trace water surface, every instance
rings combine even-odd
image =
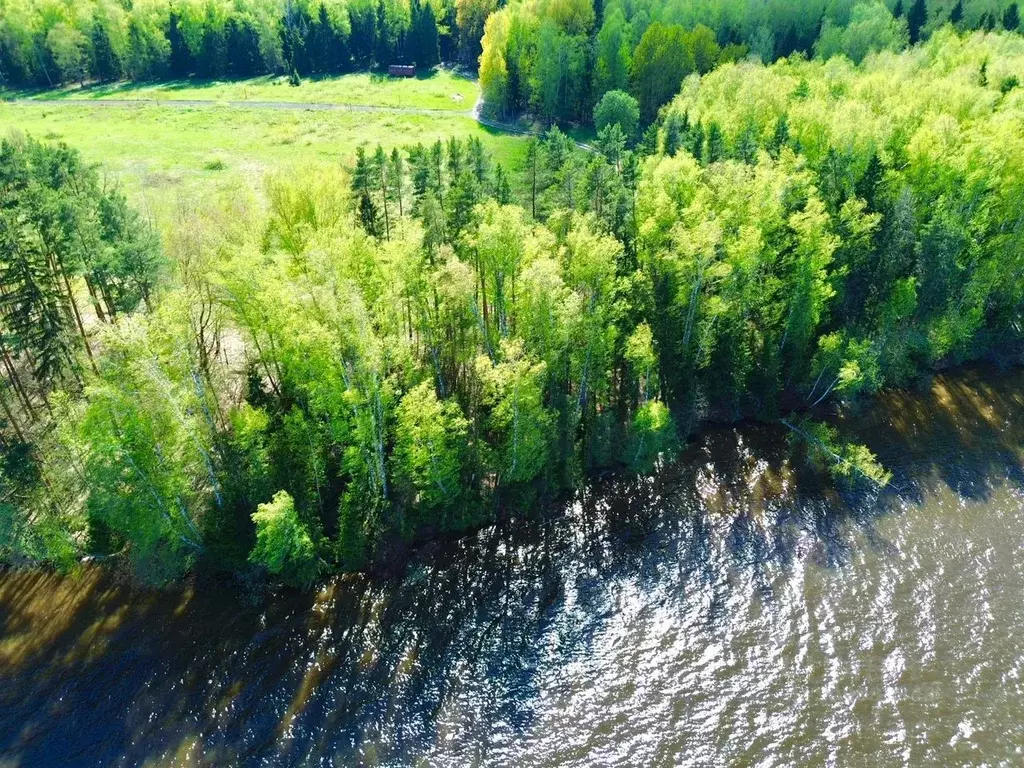
[[[791,462],[782,428],[709,429],[673,467],[653,478],[604,480],[547,522],[524,521],[427,548],[395,579],[348,577],[328,582],[313,596],[284,591],[254,605],[240,590],[203,584],[159,592],[134,589],[94,568],[75,579],[25,572],[0,575],[0,766],[129,765],[718,766],[1024,765],[1024,470],[1024,403],[1019,374],[974,373],[939,377],[928,392],[888,394],[868,409],[844,418],[844,429],[868,443],[895,476],[885,493],[838,494],[816,474]]]

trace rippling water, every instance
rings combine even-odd
[[[767,427],[711,430],[689,449],[678,466],[651,479],[600,482],[553,520],[518,524],[427,548],[394,580],[338,579],[311,597],[285,592],[251,606],[240,593],[207,585],[161,592],[135,591],[94,569],[73,580],[33,572],[0,575],[0,765],[422,765],[427,766],[1024,765],[1024,520],[1022,454],[1024,403],[1019,375],[965,373],[938,379],[929,393],[890,395],[845,423],[895,474],[884,494],[841,496],[809,471],[790,465],[783,432]]]

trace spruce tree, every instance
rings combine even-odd
[[[952,25],[957,26],[961,23],[963,16],[963,4],[962,0],[958,0],[950,12],[949,21]]]
[[[782,113],[777,120],[774,131],[768,147],[770,154],[777,159],[782,149],[789,141],[789,131],[787,114]]]
[[[508,176],[499,162],[495,169],[495,187],[494,196],[498,203],[504,205],[510,204],[512,201],[511,187]]]
[[[1008,31],[1016,31],[1020,25],[1020,17],[1017,3],[1015,1],[1006,9],[1002,17],[1002,24],[1004,29]]]
[[[674,156],[678,151],[682,145],[682,122],[677,113],[673,111],[666,120],[665,125],[664,154],[670,156]]]
[[[724,138],[721,129],[716,122],[711,122],[708,127],[707,136],[707,162],[710,164],[725,158],[725,151]]]
[[[928,14],[925,0],[914,0],[907,15],[907,20],[910,43],[915,44],[921,40],[924,27],[927,22]]]
[[[383,0],[378,0],[376,7],[376,19],[375,30],[376,36],[374,42],[373,54],[375,66],[385,71],[391,62],[392,52],[388,35],[386,20],[386,10]]]
[[[112,48],[109,36],[105,26],[97,19],[93,24],[91,37],[92,47],[92,72],[95,78],[103,82],[107,82],[117,79],[120,75],[120,64]]]
[[[864,200],[867,204],[869,210],[873,211],[878,210],[878,203],[877,199],[879,188],[884,177],[885,169],[876,153],[873,152],[864,173],[857,182],[855,186],[856,196]]]
[[[172,10],[169,17],[169,23],[167,37],[170,49],[170,58],[169,63],[171,75],[175,78],[182,79],[187,77],[191,74],[193,66],[191,52],[180,27],[181,20],[179,14]]]

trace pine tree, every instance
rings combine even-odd
[[[428,3],[423,6],[420,16],[420,42],[422,61],[417,61],[418,66],[428,69],[435,67],[440,63],[440,35],[434,10],[432,5]]]
[[[365,193],[359,196],[359,205],[358,210],[360,222],[363,228],[370,236],[379,238],[381,233],[380,230],[380,217],[376,206],[369,194]]]
[[[703,163],[706,157],[705,131],[702,123],[698,121],[694,126],[690,134],[690,144],[687,148],[692,156],[699,162]]]
[[[391,226],[388,204],[389,190],[387,176],[387,157],[381,145],[377,145],[374,156],[370,162],[373,176],[381,197],[384,219],[384,232],[386,239],[390,240]]]
[[[337,44],[335,31],[330,19],[328,11],[325,5],[321,3],[318,10],[317,19],[312,30],[312,37],[309,47],[309,56],[311,71],[318,73],[327,73],[335,70],[334,50]]]
[[[756,130],[753,126],[748,126],[740,136],[739,140],[736,147],[736,157],[745,163],[751,165],[755,164],[757,158],[758,146]]]
[[[403,190],[405,178],[405,165],[401,152],[396,148],[394,148],[388,161],[387,170],[389,192],[392,199],[396,201],[398,206],[398,213],[399,217],[404,216],[403,199]]]
[[[356,66],[362,69],[368,69],[372,66],[377,37],[376,6],[364,3],[350,3],[348,7],[351,35],[350,40],[351,54]]]
[[[224,30],[213,18],[208,17],[204,26],[202,37],[201,51],[196,62],[196,73],[200,78],[211,79],[223,76],[226,71],[226,50]]]
[[[478,185],[482,187],[486,186],[487,181],[490,171],[491,159],[485,149],[482,142],[479,137],[472,137],[466,141],[469,149],[469,163]]]
[[[259,45],[259,39],[258,32],[253,23],[247,16],[233,15],[227,21],[225,25],[225,47],[226,69],[228,73],[235,77],[245,78],[254,76],[264,71]]]
[[[439,34],[435,15],[431,3],[422,3],[418,0],[413,0],[410,9],[410,23],[408,43],[409,58],[422,70],[428,70],[438,64],[440,60],[439,47]]]

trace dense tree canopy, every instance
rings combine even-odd
[[[926,37],[949,21],[961,30],[998,27],[995,11],[980,0],[948,7],[942,3],[917,0],[911,5],[886,5],[880,0],[771,0],[762,4],[743,0],[611,0],[601,3],[580,2],[568,5],[534,0],[512,0],[488,19],[482,42],[480,74],[488,107],[501,117],[528,111],[547,122],[586,122],[603,95],[610,90],[629,91],[639,102],[644,123],[653,123],[660,108],[676,94],[683,79],[693,72],[705,74],[717,65],[753,56],[766,63],[797,53],[825,58],[841,54],[858,63],[872,51],[899,50]],[[998,13],[1002,27],[1015,30],[1020,24],[1016,3],[1003,2]]]
[[[454,47],[454,35],[478,48],[484,17],[479,22],[480,30],[447,27],[443,20],[451,10],[444,0],[211,0],[160,0],[136,4],[102,0],[47,2],[40,0],[0,0],[0,84],[50,86],[89,79],[108,81],[123,78],[142,80],[197,76],[203,78],[242,77],[294,71],[301,75],[338,74],[357,68],[385,67],[392,63],[414,63],[426,70],[440,63],[442,49]]]
[[[780,418],[822,455],[840,478],[886,482],[873,456],[799,414],[975,358],[1019,364],[1024,346],[1024,91],[1009,82],[1024,75],[1024,39],[1007,33],[960,35],[948,28],[913,50],[849,59],[730,62],[686,82],[651,134],[631,150],[618,122],[605,126],[593,151],[579,148],[556,127],[532,143],[517,175],[495,163],[478,141],[449,141],[392,152],[364,147],[349,172],[329,168],[270,180],[264,208],[209,211],[180,222],[165,242],[174,271],[167,275],[146,226],[66,148],[8,141],[0,154],[3,416],[5,494],[0,499],[0,557],[62,561],[80,552],[125,555],[146,574],[169,575],[202,560],[237,569],[253,563],[286,580],[302,582],[324,567],[353,568],[423,535],[467,528],[579,484],[604,467],[651,471],[706,418]],[[565,10],[563,34],[588,20]]]

